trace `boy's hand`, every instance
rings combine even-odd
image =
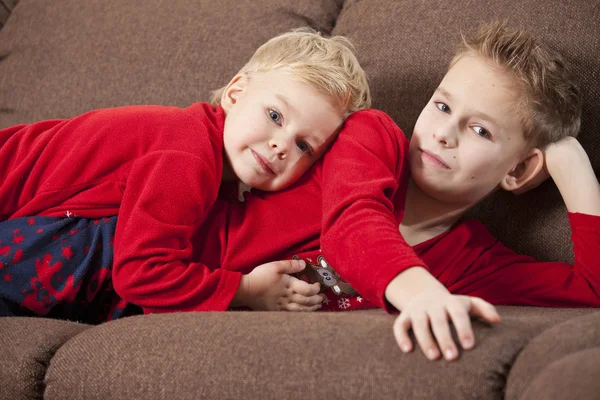
[[[396,340],[402,351],[409,352],[414,348],[407,331],[412,328],[418,343],[428,359],[435,360],[440,356],[440,351],[447,360],[455,360],[459,353],[451,335],[449,318],[453,321],[462,349],[471,349],[475,343],[473,332],[471,326],[470,316],[479,317],[491,323],[496,323],[500,321],[500,317],[494,306],[479,298],[466,296],[453,295],[424,268],[414,267],[406,270],[395,278],[388,286],[385,293],[386,299],[401,312],[394,324],[393,329]]]
[[[449,318],[453,321],[462,349],[472,349],[475,343],[471,325],[470,316],[480,317],[491,323],[496,323],[501,320],[493,305],[492,305],[479,298],[467,296],[452,295],[451,293],[432,290],[417,295],[403,310],[396,320],[393,327],[395,338],[402,351],[409,352],[413,349],[408,330],[412,328],[418,343],[427,358],[434,360],[440,356],[440,350],[446,360],[455,360],[458,356],[459,352],[452,338],[449,322]]]
[[[319,309],[324,298],[318,295],[320,287],[319,283],[310,284],[289,275],[302,271],[307,266],[303,260],[284,260],[268,263],[258,266],[248,274],[243,276],[237,293],[231,305],[235,306],[244,305],[254,310],[271,311],[313,311]]]

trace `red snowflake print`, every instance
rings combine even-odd
[[[21,261],[23,255],[23,251],[24,250],[20,249],[15,252],[12,262],[12,264],[15,264]]]
[[[68,261],[73,256],[73,252],[71,248],[71,246],[67,246],[62,248],[62,256],[66,258]]]
[[[13,243],[18,244],[19,244],[24,241],[24,237],[21,235],[15,235],[13,239]]]
[[[29,218],[27,222],[29,226],[30,225],[31,226],[35,224],[35,219],[33,218]]]
[[[10,251],[10,246],[5,246],[0,248],[0,256],[8,254]]]

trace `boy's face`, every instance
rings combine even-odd
[[[255,75],[249,80],[243,76],[229,84],[223,96],[223,106],[227,114],[224,131],[224,145],[226,156],[235,175],[243,182],[255,188],[267,191],[281,190],[293,183],[321,156],[332,141],[335,133],[343,121],[344,113],[332,105],[328,98],[309,85],[295,80],[289,72],[281,71],[272,71]]]
[[[410,145],[410,163],[413,180],[426,193],[442,202],[468,206],[475,204],[497,188],[500,183],[518,164],[526,146],[523,135],[523,128],[515,107],[518,97],[511,77],[494,66],[487,60],[474,56],[464,56],[450,68],[416,122]]]

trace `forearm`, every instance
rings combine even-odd
[[[585,151],[575,139],[572,139],[566,147],[560,149],[560,153],[558,152],[547,158],[547,167],[550,174],[558,188],[569,212],[576,213],[582,213],[592,215],[600,215],[600,186],[589,159]]]
[[[387,286],[385,292],[385,299],[401,312],[411,300],[417,295],[425,291],[438,290],[447,293],[447,289],[433,276],[425,268],[416,266],[408,269],[395,277]]]

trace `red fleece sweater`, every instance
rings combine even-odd
[[[216,199],[222,174],[224,111],[204,103],[197,103],[185,108],[154,106],[136,106],[97,110],[66,120],[52,120],[0,129],[0,220],[35,215],[60,216],[71,215],[94,218],[119,214],[115,237],[113,279],[117,293],[127,301],[140,305],[147,311],[185,310],[223,308],[231,302],[228,296],[236,291],[241,274],[224,270],[211,271],[203,264],[193,260],[192,237]],[[217,304],[211,304],[210,294],[224,292]]]

